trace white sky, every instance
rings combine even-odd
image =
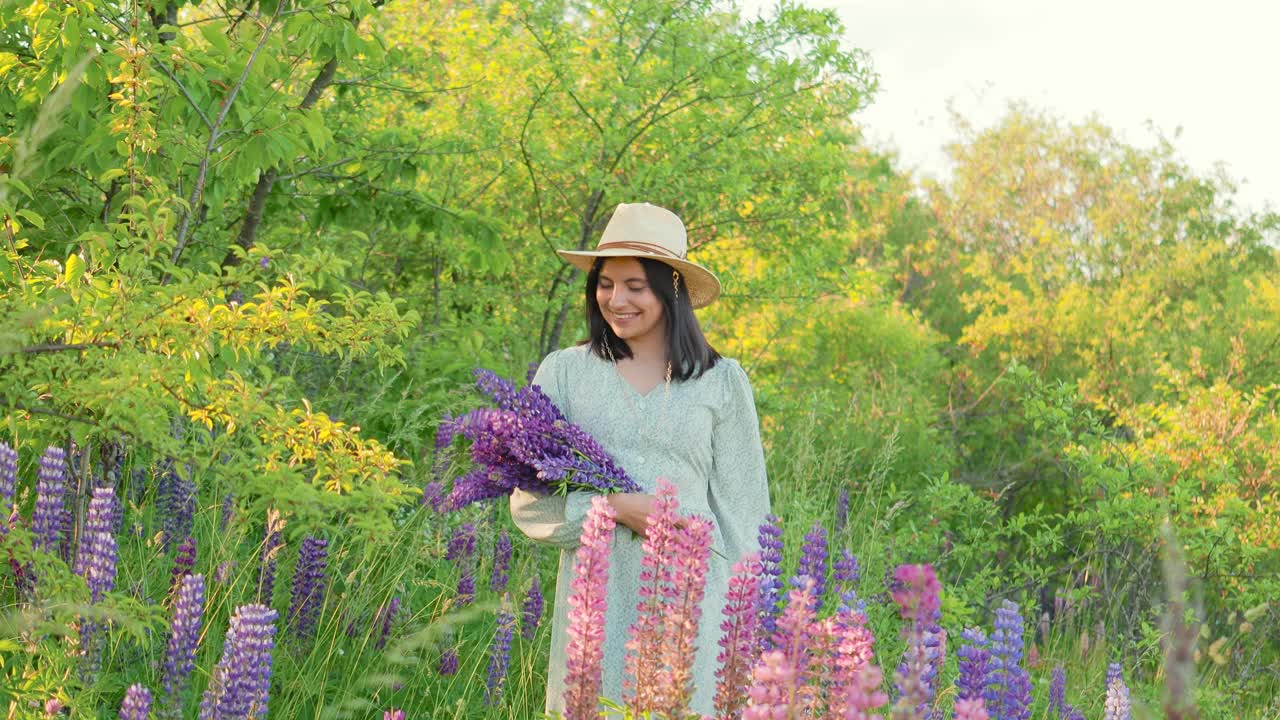
[[[1065,121],[1080,121],[1094,113],[1132,145],[1149,146],[1156,140],[1149,123],[1174,140],[1174,148],[1197,172],[1210,173],[1219,162],[1239,185],[1238,205],[1261,210],[1265,202],[1280,210],[1280,4],[1265,0],[1057,0],[800,0],[811,6],[836,8],[845,24],[849,45],[869,52],[882,84],[871,106],[859,116],[872,143],[898,151],[901,166],[935,177],[947,172],[942,146],[955,136],[946,109],[948,100],[975,125],[985,128],[1003,115],[1010,100],[1023,100]],[[772,2],[744,0],[748,14]]]

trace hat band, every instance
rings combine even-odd
[[[602,250],[614,248],[619,248],[642,251],[651,254],[657,254],[666,256],[674,259],[685,260],[685,255],[677,255],[665,247],[658,245],[649,243],[634,241],[611,241],[607,243],[602,243],[597,246],[597,250]]]

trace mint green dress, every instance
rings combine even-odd
[[[758,551],[757,531],[770,509],[764,456],[752,391],[747,376],[736,360],[722,359],[699,379],[672,383],[668,392],[662,383],[645,395],[639,394],[610,363],[591,354],[585,345],[555,351],[545,358],[533,379],[570,420],[590,433],[636,482],[652,493],[660,476],[677,486],[682,513],[700,514],[712,521],[715,553],[711,553],[693,674],[693,710],[713,716],[720,623],[732,565],[746,553]],[[509,500],[514,523],[533,540],[561,548],[551,628],[552,638],[546,698],[547,712],[563,712],[568,606],[576,547],[592,494],[572,491],[567,497],[535,495],[517,489]],[[603,668],[603,696],[620,702],[622,695],[625,648],[637,611],[643,539],[619,524],[614,533],[609,571]]]

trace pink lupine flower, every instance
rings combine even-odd
[[[793,664],[782,650],[772,650],[764,653],[752,673],[752,684],[748,691],[749,703],[743,712],[742,720],[790,720],[797,717],[796,697],[798,674]]]
[[[933,619],[933,615],[940,607],[940,597],[941,586],[932,567],[926,564],[919,565],[901,565],[894,571],[894,587],[891,594],[894,601],[899,607],[902,618],[910,622],[927,623]]]
[[[888,701],[888,695],[882,690],[883,674],[880,668],[868,661],[852,676],[850,684],[843,690],[842,697],[845,707],[844,715],[837,716],[847,720],[882,720],[882,716],[872,712],[883,707]]]
[[[609,548],[615,526],[615,512],[602,495],[592,498],[592,506],[587,515],[578,548],[569,598],[566,694],[566,720],[587,720],[595,717],[601,689],[601,664],[603,657],[604,626],[609,558]]]
[[[831,687],[829,703],[829,713],[842,719],[850,710],[847,698],[848,690],[857,683],[859,672],[870,663],[873,655],[874,636],[866,626],[865,615],[847,604],[842,604],[835,618],[831,618],[833,646],[831,662]]]
[[[676,488],[663,477],[657,480],[657,498],[648,519],[643,547],[637,619],[631,626],[625,661],[624,699],[636,713],[655,710],[661,702],[662,674],[661,648],[668,602],[674,601],[675,589],[674,582],[676,559],[676,528],[679,521]]]
[[[724,634],[719,642],[722,650],[717,659],[721,667],[717,672],[718,683],[715,698],[715,708],[720,718],[735,718],[739,716],[749,681],[749,670],[753,663],[754,638],[758,619],[755,604],[762,567],[759,555],[754,553],[743,557],[733,568],[734,573],[730,580],[723,613],[725,618],[720,627]]]
[[[975,698],[971,699],[958,699],[955,704],[954,709],[954,720],[989,720],[989,716],[986,710],[985,703],[982,698]]]
[[[673,602],[668,608],[665,620],[665,630],[661,647],[662,676],[657,712],[670,717],[679,717],[685,714],[692,691],[692,665],[697,648],[696,643],[711,546],[713,525],[708,519],[692,516],[675,532],[673,546],[674,551]]]
[[[788,598],[788,603],[777,623],[777,629],[773,642],[773,647],[783,652],[786,659],[798,676],[804,676],[808,669],[808,651],[813,639],[811,629],[815,604],[812,598],[814,583],[813,579],[806,576],[800,579],[800,586],[790,591]]]

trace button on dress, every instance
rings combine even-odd
[[[646,492],[655,493],[657,477],[665,477],[676,486],[682,514],[698,514],[713,521],[713,542],[693,670],[692,711],[712,715],[723,606],[733,563],[749,552],[758,552],[757,530],[770,510],[767,479],[756,411],[748,378],[738,362],[724,358],[697,379],[658,385],[646,395],[639,394],[609,362],[591,354],[585,345],[551,352],[542,362],[533,380],[570,420],[590,433]],[[552,621],[552,637],[546,699],[547,712],[564,712],[568,601],[576,549],[592,494],[578,490],[565,496],[540,496],[516,489],[510,497],[511,516],[518,528],[533,540],[561,548]],[[637,615],[643,539],[620,524],[614,531],[610,557],[602,681],[605,698],[622,700],[625,646]]]

